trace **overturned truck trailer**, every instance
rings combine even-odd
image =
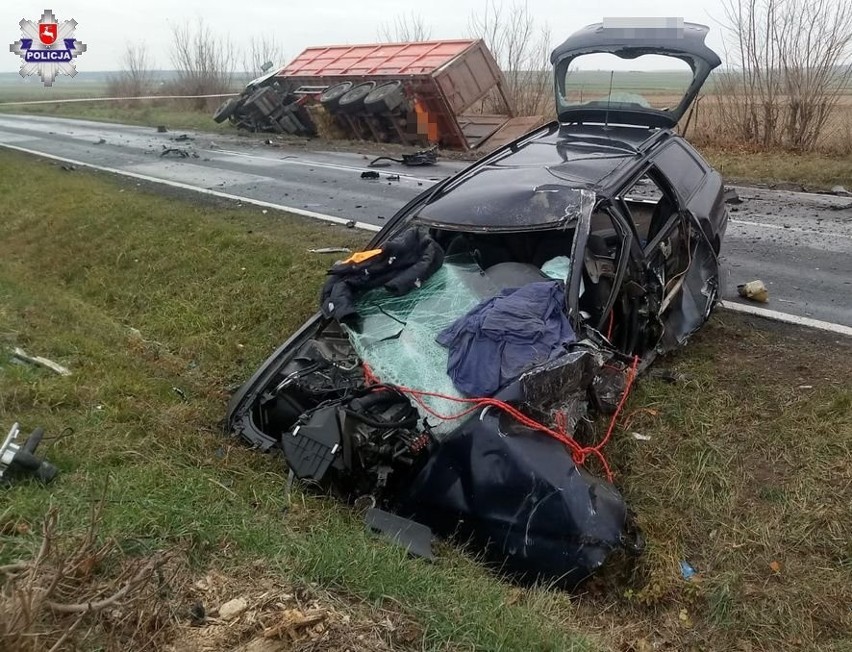
[[[348,135],[363,139],[400,142],[413,145],[438,144],[445,147],[466,150],[478,147],[490,139],[503,141],[514,139],[537,124],[535,119],[515,118],[511,100],[505,93],[502,73],[492,55],[482,40],[467,39],[308,48],[275,75],[275,81],[299,95],[313,94]],[[504,112],[492,115],[476,113],[472,110],[491,93],[498,93]]]
[[[216,122],[228,121],[240,129],[312,136],[322,131],[323,119],[313,110],[320,105],[340,133],[350,138],[417,145],[439,145],[446,148],[466,150],[484,147],[494,150],[544,122],[542,116],[515,117],[511,99],[504,91],[502,72],[483,41],[468,39],[308,48],[286,66],[249,82],[242,94],[223,103],[213,115]],[[488,114],[481,111],[485,99],[500,112]]]

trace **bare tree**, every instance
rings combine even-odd
[[[547,110],[550,105],[552,82],[549,60],[550,48],[550,32],[547,26],[538,27],[536,19],[527,2],[518,0],[506,8],[501,0],[486,0],[483,12],[470,14],[468,25],[469,34],[484,39],[504,73],[507,94],[515,105],[516,112],[521,115],[535,115]]]
[[[815,148],[839,99],[852,77],[852,4],[845,0],[725,0],[726,49],[736,65],[733,69],[718,76],[715,86],[715,95],[721,122],[744,140],[765,147],[783,146],[798,150],[809,150]]]
[[[400,14],[395,16],[392,20],[383,24],[379,27],[377,39],[383,42],[412,42],[429,40],[431,36],[431,27],[427,25],[422,16],[413,12],[408,14]]]
[[[171,25],[172,38],[171,59],[177,74],[177,88],[182,94],[195,95],[223,94],[232,90],[234,69],[236,60],[234,47],[229,38],[214,35],[203,19],[191,24]],[[197,109],[205,109],[209,103],[202,98],[193,102]]]
[[[122,69],[119,73],[110,77],[108,81],[108,94],[113,97],[137,97],[149,95],[153,92],[153,83],[152,64],[146,44],[142,42],[128,44],[121,58]]]
[[[265,72],[263,68],[267,63],[272,63],[273,67],[283,64],[284,58],[283,48],[275,35],[264,35],[251,38],[249,47],[243,51],[242,63],[244,72],[253,77],[261,73]]]

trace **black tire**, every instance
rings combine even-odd
[[[338,103],[339,112],[351,114],[362,110],[364,105],[364,100],[375,87],[376,83],[372,81],[359,84],[355,86],[341,97]]]
[[[328,112],[336,112],[340,98],[353,88],[353,82],[349,81],[346,81],[327,88],[320,96],[319,100]]]
[[[235,112],[239,104],[239,98],[229,98],[213,113],[213,118],[216,123],[221,123],[229,119]]]
[[[405,94],[402,81],[397,80],[381,84],[368,94],[364,100],[364,106],[366,110],[372,113],[378,113],[391,112],[398,108],[405,100]]]

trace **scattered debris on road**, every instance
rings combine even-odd
[[[198,153],[184,148],[163,146],[163,149],[160,153],[160,157],[181,158],[200,158]]]
[[[179,142],[185,142],[194,140],[195,139],[187,134],[181,134],[179,135],[171,138],[172,141]]]
[[[739,196],[735,188],[726,187],[724,190],[724,199],[725,203],[736,205],[744,202]]]
[[[72,372],[65,367],[53,361],[41,356],[33,356],[27,353],[21,347],[15,347],[12,353],[12,358],[24,362],[40,366],[48,369],[62,376],[70,376]]]
[[[378,180],[380,177],[380,173],[373,171],[363,171],[360,175],[360,179],[374,180]]]
[[[156,128],[157,133],[167,133],[168,131],[167,127],[164,125],[158,125]]]
[[[739,295],[744,298],[757,302],[766,303],[769,301],[769,296],[768,289],[761,280],[755,280],[747,283],[738,285],[737,288]]]
[[[408,154],[402,154],[399,159],[388,156],[381,156],[374,159],[368,164],[368,167],[381,167],[387,165],[391,162],[399,163],[408,166],[423,166],[437,164],[437,147],[427,149]]]

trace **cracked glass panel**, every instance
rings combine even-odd
[[[345,327],[357,354],[366,362],[381,381],[454,397],[462,397],[447,374],[448,350],[434,341],[439,332],[462,316],[484,299],[496,294],[500,289],[487,279],[478,265],[469,256],[447,257],[442,266],[420,287],[403,296],[394,296],[382,288],[370,290],[355,301],[361,320],[360,328]],[[433,410],[444,415],[457,414],[468,406],[439,397],[423,397],[423,401]],[[427,417],[438,435],[448,432],[458,425],[458,420],[446,421],[435,418],[418,405],[421,416]]]

